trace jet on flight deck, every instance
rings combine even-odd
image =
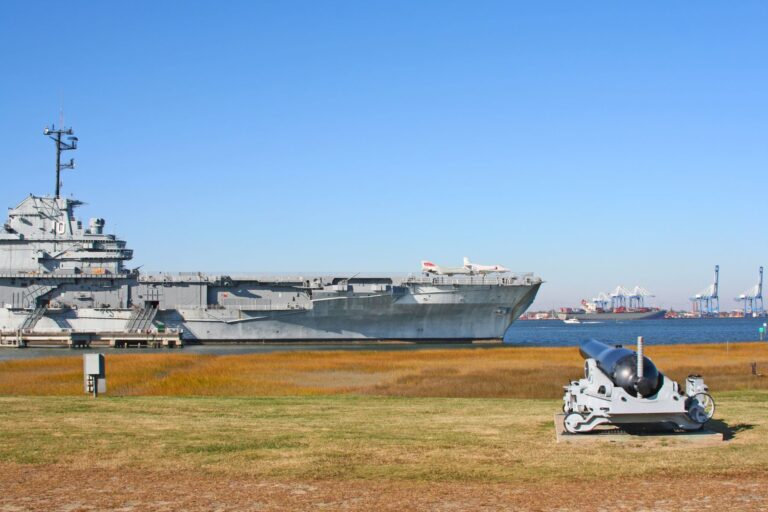
[[[473,275],[477,274],[484,275],[491,273],[504,273],[510,270],[500,265],[482,265],[471,263],[469,259],[465,257],[463,267],[446,267],[438,265],[430,261],[421,261],[422,272],[427,273],[450,276],[459,274],[466,275]]]

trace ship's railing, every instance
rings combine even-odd
[[[502,286],[525,285],[531,285],[540,282],[540,278],[536,277],[531,273],[512,273],[501,275],[464,275],[446,276],[432,275],[428,276],[420,275],[410,275],[402,282],[405,284],[421,284],[444,285],[498,285]]]
[[[163,273],[153,272],[140,275],[139,282],[162,283],[191,282],[201,282],[221,284],[227,287],[227,283],[256,282],[266,284],[275,284],[294,285],[301,284],[306,280],[302,277],[298,276],[274,276],[258,274],[253,274],[243,275],[237,274],[229,275],[196,273]]]
[[[102,279],[107,280],[122,279],[132,277],[129,273],[114,273],[96,274],[84,272],[78,273],[67,273],[53,272],[49,273],[27,272],[16,272],[8,273],[0,272],[0,278],[19,279],[28,279],[32,280],[41,279],[51,280],[60,279]]]
[[[400,279],[403,284],[478,285],[530,285],[541,281],[533,272],[525,273],[507,273],[499,275],[456,275],[450,276],[410,274],[403,278],[393,278],[393,285]],[[215,283],[225,285],[241,282],[252,281],[267,285],[278,285],[295,286],[307,282],[302,277],[290,276],[276,276],[254,275],[250,276],[236,275],[231,276],[211,275],[200,273],[179,274],[165,273],[142,274],[138,278],[139,282],[162,283],[196,282]],[[333,279],[324,277],[312,279],[316,289],[324,288]]]
[[[164,283],[174,283],[197,282],[210,282],[210,277],[204,274],[173,274],[170,273],[166,274],[140,274],[137,280],[142,283],[155,283],[159,284]]]
[[[299,303],[285,302],[273,303],[270,301],[269,303],[251,304],[231,304],[227,303],[221,304],[208,304],[207,309],[212,311],[223,310],[248,311],[277,311],[300,310],[306,310],[310,309],[310,305]]]

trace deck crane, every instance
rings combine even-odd
[[[633,290],[627,296],[629,303],[629,308],[644,308],[645,306],[644,301],[646,297],[654,297],[654,295],[646,289],[639,286],[635,286]]]
[[[626,300],[630,294],[625,288],[619,285],[610,294],[611,305],[613,310],[615,310],[618,308],[625,308],[627,304]]]
[[[690,298],[692,303],[694,312],[700,317],[711,316],[719,316],[719,265],[715,265],[714,272],[714,282],[706,288]]]
[[[760,317],[765,315],[762,293],[763,283],[763,268],[762,265],[759,269],[758,283],[735,298],[736,302],[743,302],[743,307],[744,317],[752,316],[755,317]]]
[[[608,303],[612,301],[608,293],[603,292],[599,292],[598,296],[592,299],[592,301],[597,308],[604,310],[606,310]]]

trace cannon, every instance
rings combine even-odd
[[[585,358],[584,378],[564,386],[565,393],[563,398],[564,426],[567,432],[574,434],[588,432],[600,425],[614,425],[624,428],[634,426],[671,428],[692,431],[701,429],[705,423],[711,419],[715,411],[715,404],[701,375],[690,375],[686,380],[684,393],[676,382],[665,377],[648,358],[643,355],[643,338],[638,337],[637,352],[620,346],[611,346],[593,339],[580,343],[580,354]]]

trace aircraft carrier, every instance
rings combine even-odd
[[[60,173],[74,164],[61,162],[61,152],[76,149],[78,141],[71,129],[53,128],[44,131],[56,144],[56,184],[54,197],[30,195],[9,211],[7,221],[0,231],[0,345],[65,344],[71,346],[87,346],[91,344],[177,346],[190,342],[257,342],[395,340],[426,342],[501,340],[509,326],[531,305],[543,281],[530,273],[474,272],[472,267],[461,273],[423,273],[405,276],[345,275],[315,276],[213,275],[201,273],[153,274],[126,267],[134,254],[125,241],[105,232],[105,219],[93,218],[85,226],[74,214],[82,202],[60,196]]]

